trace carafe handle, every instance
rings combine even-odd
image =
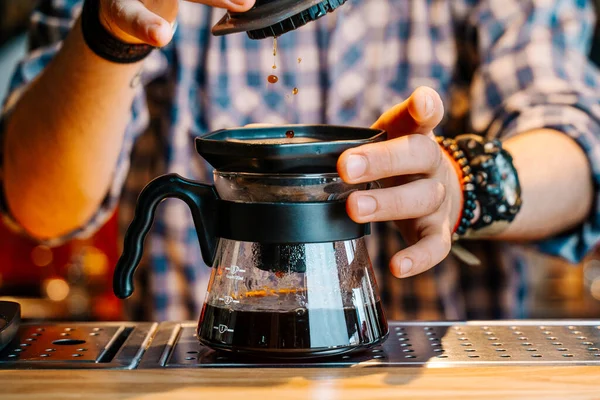
[[[141,193],[138,199],[134,218],[127,231],[124,240],[124,250],[116,265],[113,283],[113,289],[117,297],[124,299],[130,297],[134,290],[133,279],[134,273],[142,258],[145,237],[151,228],[157,206],[167,198],[177,198],[183,201],[189,206],[198,235],[203,258],[206,264],[211,266],[214,260],[218,240],[215,234],[216,230],[217,202],[218,196],[214,187],[189,180],[175,174],[169,174],[158,177],[147,185]]]

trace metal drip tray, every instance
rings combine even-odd
[[[389,339],[382,345],[360,353],[320,359],[290,361],[238,358],[231,354],[216,352],[199,344],[195,335],[196,323],[98,323],[50,324],[44,325],[22,324],[15,338],[0,354],[0,369],[124,369],[274,367],[290,368],[309,367],[400,367],[435,366],[446,367],[512,365],[600,365],[600,321],[512,321],[508,322],[467,322],[451,323],[391,322]]]
[[[136,367],[154,332],[157,324],[134,324],[122,323],[106,324],[77,323],[73,324],[60,324],[44,325],[22,324],[15,338],[0,354],[0,369],[35,369],[39,368],[76,369],[131,369]]]
[[[506,365],[600,365],[600,322],[578,321],[567,322],[547,321],[513,321],[509,322],[427,323],[390,323],[390,336],[383,345],[357,354],[313,360],[297,360],[292,363],[277,361],[241,359],[229,354],[216,352],[200,345],[195,337],[195,324],[161,324],[153,343],[140,363],[140,368],[265,367],[338,367],[365,366],[390,367],[431,365],[445,367]]]

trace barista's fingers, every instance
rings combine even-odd
[[[430,215],[439,209],[446,197],[445,186],[439,181],[432,179],[420,179],[404,185],[383,189],[355,192],[350,195],[347,202],[347,212],[351,219],[358,223],[363,223],[381,221],[394,221],[412,219]]]
[[[394,255],[390,263],[390,269],[393,275],[399,278],[405,278],[419,274],[437,265],[447,257],[451,249],[451,238],[448,227],[443,227],[443,224],[437,224],[429,227],[430,232],[426,232],[418,242]]]
[[[100,4],[100,16],[104,25],[113,35],[122,40],[129,43],[145,43],[159,47],[166,45],[171,40],[173,32],[171,24],[163,18],[149,10],[143,3],[137,0],[103,0]]]
[[[444,108],[443,103],[438,93],[434,90],[428,87],[418,87],[408,99],[385,112],[377,121],[373,126],[374,129],[381,129],[386,130],[391,138],[409,134],[426,134],[431,135],[434,128],[441,122],[444,112]]]
[[[443,158],[443,154],[438,144],[428,136],[420,135],[410,135],[391,140],[362,146],[345,151],[338,160],[338,172],[345,182],[354,183],[369,182],[395,176],[418,174],[432,174],[437,170]]]
[[[224,8],[236,12],[243,12],[248,10],[254,6],[256,0],[186,0],[191,2],[200,3],[219,8]]]

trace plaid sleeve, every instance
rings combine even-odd
[[[588,59],[594,27],[594,13],[590,4],[585,0],[483,0],[478,3],[470,17],[470,24],[477,33],[480,64],[472,85],[472,125],[476,131],[485,133],[489,137],[498,137],[505,139],[534,129],[549,128],[563,132],[575,140],[587,154],[593,172],[596,194],[600,193],[600,73]],[[577,229],[535,244],[546,254],[562,257],[571,262],[579,262],[600,240],[600,202],[596,201],[593,214]]]
[[[7,225],[20,233],[25,234],[23,230],[10,215],[3,192],[2,181],[3,149],[3,122],[20,95],[30,82],[38,76],[55,55],[79,14],[81,6],[81,0],[47,0],[42,2],[32,14],[29,35],[30,51],[19,64],[14,72],[9,90],[0,118],[0,212]],[[131,112],[131,120],[127,127],[124,141],[115,172],[113,184],[96,214],[82,227],[62,237],[53,239],[44,244],[55,246],[75,238],[84,238],[90,236],[102,226],[111,216],[117,204],[129,167],[130,154],[135,138],[145,130],[149,120],[143,89],[140,89],[134,101]]]

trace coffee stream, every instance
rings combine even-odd
[[[273,53],[274,59],[272,69],[277,69],[276,63],[277,49],[277,39],[275,36],[274,40],[273,49]]]
[[[273,44],[273,61],[272,70],[276,70],[277,68],[276,58],[277,56],[277,37],[274,37]],[[270,84],[275,84],[279,81],[279,77],[275,74],[270,74],[267,78],[267,82]],[[294,87],[292,91],[292,93],[294,96],[298,94],[300,90],[296,87]],[[302,58],[297,58],[298,65],[302,62]],[[286,95],[286,98],[289,98],[289,95]]]
[[[277,69],[276,61],[277,51],[277,37],[274,38],[273,47],[273,64],[272,69],[275,70]],[[273,74],[272,74],[267,77],[267,79],[268,83],[273,84],[277,83],[279,79],[277,75]]]

